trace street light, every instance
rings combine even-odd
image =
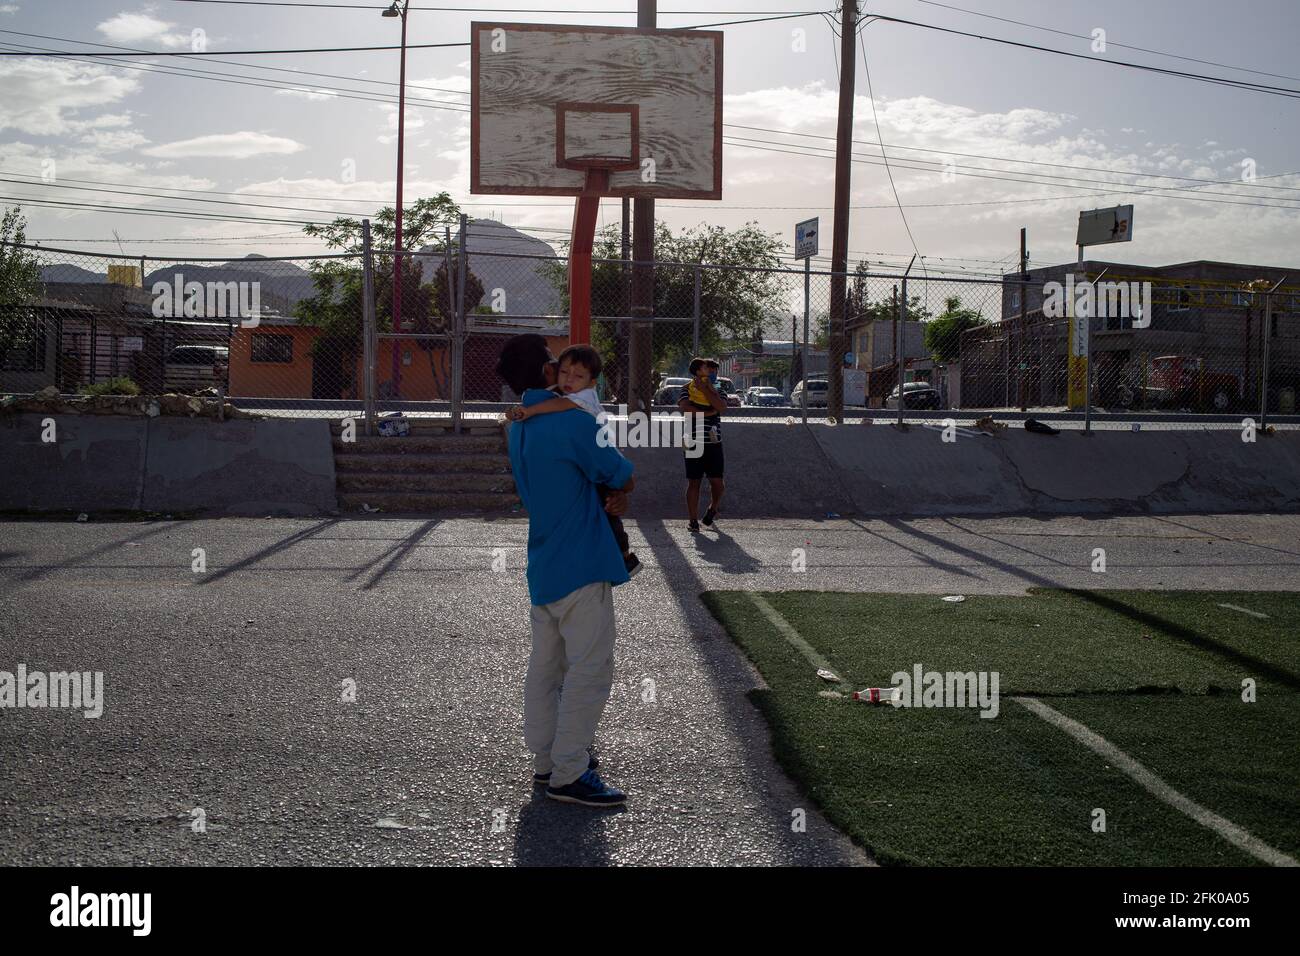
[[[401,257],[402,243],[404,114],[407,10],[409,6],[409,0],[404,0],[400,8],[397,0],[393,0],[390,6],[381,13],[384,18],[401,18],[401,43],[399,89],[398,134],[396,186],[396,200],[393,289],[393,332],[402,331],[401,316],[402,288]],[[392,379],[393,398],[398,397],[400,381],[400,339],[393,339]]]

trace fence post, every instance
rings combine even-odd
[[[1261,332],[1261,340],[1263,353],[1262,366],[1260,429],[1264,427],[1266,422],[1268,399],[1268,386],[1271,345],[1272,317],[1272,297],[1276,291],[1289,276],[1285,276],[1264,294],[1264,305],[1263,328]]]
[[[370,221],[363,218],[362,226],[363,261],[362,326],[363,352],[363,402],[366,436],[373,436],[376,416],[376,376],[377,348]]]
[[[694,268],[694,284],[693,317],[694,321],[693,334],[693,344],[692,355],[697,357],[700,353],[701,298],[702,275],[701,266],[698,262]]]
[[[808,399],[809,361],[808,349],[810,318],[810,257],[805,255],[804,284],[804,303],[803,340],[801,354],[801,410],[802,425],[807,425]],[[792,355],[794,345],[792,341]]]
[[[452,423],[454,433],[460,433],[464,386],[464,342],[467,326],[466,306],[467,258],[467,233],[468,223],[467,214],[461,213],[459,223],[458,254],[456,288],[458,293],[454,311],[452,343]]]
[[[446,350],[448,361],[448,399],[452,408],[452,423],[455,428],[457,416],[455,381],[455,328],[458,311],[456,290],[458,275],[454,271],[455,265],[452,258],[450,227],[445,225],[444,230],[443,267],[445,271],[448,297],[448,310],[451,320],[447,329]]]
[[[905,331],[907,310],[907,287],[908,279],[906,273],[901,281],[901,294],[899,300],[899,319],[897,327],[896,352],[896,384],[898,395],[898,405],[897,426],[901,429],[904,423],[904,390],[903,386],[905,357]]]

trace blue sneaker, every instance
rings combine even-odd
[[[550,771],[546,773],[534,773],[533,780],[535,785],[548,785],[552,775]],[[598,759],[593,755],[589,755],[589,759],[588,770],[595,770],[599,765]]]
[[[603,782],[594,770],[587,770],[577,781],[559,788],[547,786],[547,798],[595,807],[608,807],[619,806],[625,803],[626,797],[624,792]]]

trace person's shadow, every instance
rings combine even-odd
[[[717,565],[723,572],[740,574],[759,571],[763,567],[762,562],[743,549],[733,538],[715,527],[692,535],[696,553],[705,561]]]
[[[605,829],[609,817],[625,812],[624,808],[598,809],[548,800],[543,787],[534,787],[531,799],[520,811],[515,830],[514,863],[519,866],[608,866],[610,861]]]

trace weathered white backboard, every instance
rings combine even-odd
[[[720,199],[722,180],[722,33],[717,31],[666,30],[538,24],[474,22],[471,26],[471,192],[476,194],[579,195],[590,167],[610,169],[609,195]]]

